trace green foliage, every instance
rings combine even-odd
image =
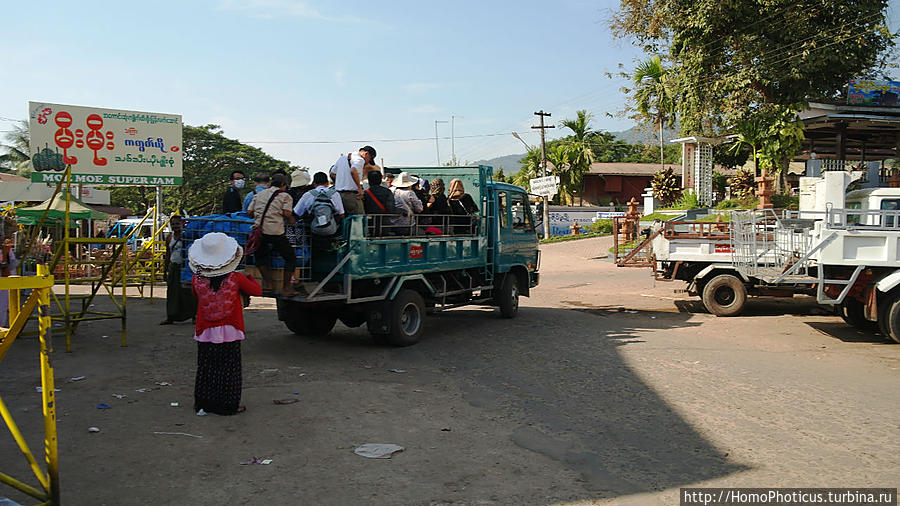
[[[587,227],[588,231],[593,234],[608,235],[612,233],[613,228],[613,224],[612,220],[604,219],[598,219],[592,223]]]
[[[280,168],[290,172],[290,163],[271,157],[258,148],[243,144],[236,140],[225,137],[217,124],[195,127],[185,125],[183,129],[183,186],[163,188],[163,209],[184,211],[190,214],[209,214],[221,211],[221,200],[232,170],[243,170],[249,180],[255,173],[263,171],[270,172]],[[111,189],[111,202],[140,212],[155,204],[155,189],[144,187],[120,187]]]
[[[752,154],[752,148],[744,143],[731,143],[729,144],[720,144],[713,146],[713,160],[714,164],[730,169],[735,169],[744,165]]]
[[[15,172],[23,176],[27,176],[30,172],[29,168],[30,152],[30,145],[29,126],[27,121],[20,121],[12,125],[12,130],[4,134],[4,143],[0,145],[2,152],[0,155],[0,171],[6,171]]]
[[[747,170],[740,170],[732,177],[728,181],[731,188],[731,192],[732,198],[740,199],[752,195],[756,189],[756,184],[754,180],[754,174]]]
[[[655,198],[659,199],[663,206],[670,205],[678,199],[681,193],[681,189],[679,179],[674,173],[673,169],[668,168],[656,172],[651,181],[651,185]]]
[[[681,209],[686,210],[700,208],[700,205],[696,194],[692,192],[683,191],[678,198],[670,205],[662,207],[665,209]]]
[[[795,210],[799,209],[799,196],[792,196],[787,194],[780,193],[772,195],[771,202],[775,208],[784,209]]]
[[[631,37],[650,54],[668,50],[667,61],[671,61],[670,84],[676,95],[680,126],[684,133],[713,135],[752,119],[767,106],[793,108],[812,99],[834,99],[851,79],[858,76],[871,76],[888,67],[895,38],[886,25],[885,11],[889,0],[821,0],[814,2],[798,2],[791,0],[699,0],[692,2],[653,0],[620,0],[620,11],[613,17],[612,28],[617,35]]]
[[[574,205],[574,195],[581,193],[583,186],[583,175],[590,169],[590,165],[594,160],[592,145],[596,138],[594,131],[590,129],[591,114],[584,110],[580,110],[576,112],[576,118],[563,120],[560,124],[561,127],[571,130],[572,134],[562,139],[560,144],[547,153],[548,160],[552,161],[560,178],[560,197],[566,205]]]
[[[718,203],[714,208],[722,210],[729,209],[754,209],[758,204],[758,198],[751,195],[749,195],[739,198],[726,199]]]
[[[655,55],[650,58],[639,63],[631,77],[634,86],[633,99],[639,117],[656,125],[659,131],[660,164],[664,164],[664,148],[663,129],[665,125],[673,122],[675,118],[675,95],[668,82],[668,71],[663,65],[659,55]]]
[[[573,235],[557,236],[553,236],[539,240],[540,244],[545,244],[562,242],[566,242],[576,240],[595,238],[600,236],[599,234],[587,233],[582,234]]]

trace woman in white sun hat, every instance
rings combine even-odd
[[[195,241],[191,246],[188,253],[189,266],[194,272],[191,285],[198,302],[195,333],[194,338],[198,344],[198,356],[194,398],[194,408],[197,413],[208,412],[223,415],[230,415],[242,412],[246,409],[240,405],[242,382],[240,342],[244,339],[243,303],[241,294],[261,296],[262,292],[261,286],[252,276],[234,272],[243,257],[243,250],[234,239],[221,232],[212,232]]]

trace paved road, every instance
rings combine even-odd
[[[74,353],[55,355],[58,393],[62,492],[67,504],[349,504],[673,504],[684,486],[898,486],[900,348],[849,328],[833,316],[819,314],[809,299],[753,301],[746,317],[723,319],[704,314],[695,301],[673,293],[677,285],[653,282],[647,270],[617,269],[602,257],[609,239],[592,239],[544,247],[542,285],[523,304],[517,319],[503,320],[490,308],[462,308],[428,318],[428,337],[416,346],[397,350],[374,345],[363,330],[338,326],[332,336],[320,339],[299,338],[284,330],[267,301],[257,302],[247,311],[248,338],[243,348],[246,413],[232,417],[196,417],[190,410],[196,351],[187,325],[157,327],[164,304],[135,300],[129,303],[129,347],[119,348],[113,321],[85,325],[76,337]],[[0,392],[35,449],[41,448],[36,342],[23,338],[0,365]],[[389,460],[367,460],[352,453],[356,446],[369,442],[402,444],[406,450]],[[27,478],[28,470],[11,441],[0,438],[0,471]],[[253,457],[272,458],[271,465],[239,465]],[[0,494],[28,503],[24,497],[0,484]],[[299,403],[275,406],[272,400],[294,397]],[[64,378],[81,375],[87,379],[65,385]],[[198,436],[158,435],[152,432],[181,432]],[[103,401],[113,409],[95,409]]]

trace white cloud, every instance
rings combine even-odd
[[[432,105],[422,105],[412,109],[412,112],[417,113],[435,113],[442,112],[445,110],[440,107]]]
[[[336,71],[335,70],[334,76],[335,82],[338,86],[343,87],[345,86],[345,76],[346,74],[344,70],[340,69]]]

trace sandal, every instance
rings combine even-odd
[[[239,407],[238,407],[235,413],[236,414],[242,413],[246,411],[246,406],[241,406]]]
[[[173,321],[169,319],[165,319],[158,324],[161,325],[171,325],[175,323]]]

